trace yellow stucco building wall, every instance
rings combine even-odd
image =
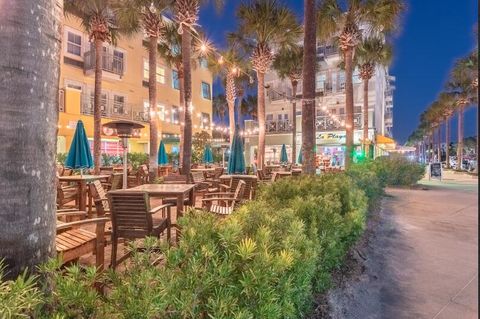
[[[146,127],[140,131],[140,137],[129,139],[129,152],[149,152],[148,99],[148,53],[143,44],[142,34],[131,37],[120,37],[115,46],[104,44],[102,90],[102,124],[117,119],[128,119],[138,121]],[[68,152],[78,119],[83,121],[88,138],[93,140],[93,100],[94,76],[93,64],[94,56],[88,36],[82,27],[79,20],[73,17],[66,17],[62,45],[62,54],[60,84],[58,135],[57,151],[61,153]],[[166,144],[167,152],[171,152],[178,143],[181,127],[179,121],[179,90],[174,87],[174,71],[159,55],[157,63],[157,101],[160,112],[157,116],[160,137]],[[212,108],[212,73],[201,63],[192,73],[193,132],[206,131],[211,134]],[[115,152],[113,146],[119,140],[102,132],[102,152]]]

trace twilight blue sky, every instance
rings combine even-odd
[[[443,87],[451,67],[456,59],[465,55],[473,49],[474,37],[473,30],[478,21],[478,0],[407,0],[408,9],[403,19],[400,33],[394,40],[394,60],[390,70],[391,75],[396,76],[394,99],[394,138],[402,144],[418,124],[420,114],[436,97]],[[200,23],[206,32],[208,38],[212,40],[218,48],[225,45],[226,33],[236,28],[235,9],[241,1],[237,0],[226,0],[226,5],[221,14],[217,14],[212,6],[202,7]],[[466,111],[466,129],[465,136],[475,135],[475,122],[476,108]],[[300,21],[303,20],[303,0],[283,0],[287,5],[294,10]],[[453,119],[452,136],[456,140],[456,118]],[[218,82],[214,86],[214,94],[223,91]]]

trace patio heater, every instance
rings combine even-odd
[[[127,161],[128,145],[128,139],[134,137],[133,133],[135,129],[140,129],[145,127],[138,123],[129,121],[121,120],[113,121],[105,124],[102,126],[115,130],[116,134],[121,140],[123,151],[123,179],[122,188],[125,189],[127,188],[127,181],[128,165]]]

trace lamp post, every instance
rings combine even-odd
[[[122,188],[125,189],[127,188],[127,170],[128,172],[127,164],[128,142],[128,138],[134,137],[133,132],[134,129],[140,129],[145,127],[138,123],[129,121],[121,120],[113,121],[105,124],[102,126],[115,130],[116,134],[121,140],[123,151],[123,183]]]

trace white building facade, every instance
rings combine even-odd
[[[345,72],[338,66],[341,61],[341,56],[337,48],[330,46],[317,46],[316,96],[316,155],[329,157],[334,165],[342,166],[344,162],[345,130],[344,124],[345,118]],[[292,92],[290,80],[281,80],[273,69],[265,75],[266,93],[266,147],[265,162],[278,162],[282,145],[286,145],[289,161],[292,161],[291,147],[293,135],[292,130],[292,121],[296,121],[296,135],[297,147],[295,156],[297,160],[301,148],[302,132],[301,126],[302,92],[302,81],[298,83],[296,115],[292,114]],[[369,82],[368,114],[369,140],[374,142],[377,135],[392,137],[393,117],[393,82],[395,78],[388,73],[388,67],[377,66],[373,77]],[[363,83],[359,75],[358,70],[354,70],[353,77],[354,105],[354,145],[360,145],[363,137]],[[254,161],[256,149],[258,144],[258,125],[255,121],[249,120],[245,122],[245,157],[248,164]]]

